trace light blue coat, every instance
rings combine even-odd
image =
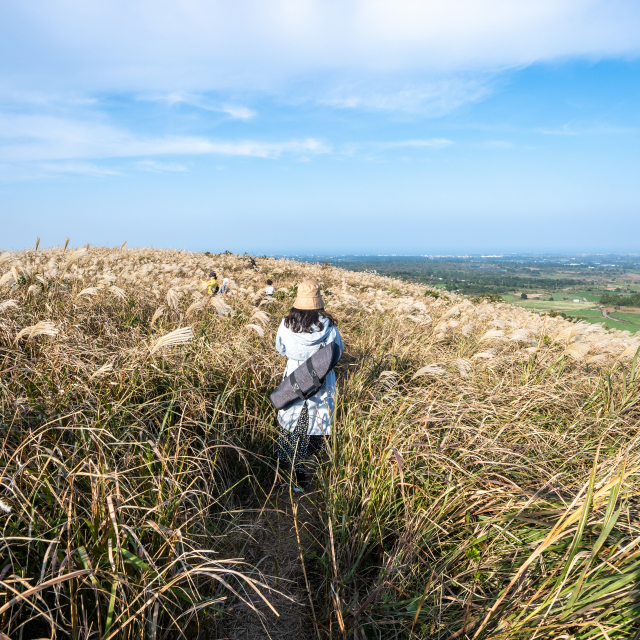
[[[315,327],[313,333],[296,333],[285,327],[283,319],[277,332],[275,345],[278,353],[289,358],[283,375],[283,379],[289,375],[322,347],[328,343],[335,342],[344,350],[344,346],[340,334],[336,326],[329,326],[329,319],[320,317],[324,329],[320,330]],[[308,435],[330,435],[332,418],[335,405],[336,391],[336,383],[335,372],[331,371],[326,377],[323,385],[317,393],[308,399],[309,423]],[[304,405],[304,401],[299,399],[287,408],[278,412],[278,421],[283,429],[289,431],[293,430]]]

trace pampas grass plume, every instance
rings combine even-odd
[[[158,339],[150,351],[150,355],[152,355],[159,350],[165,347],[188,343],[194,336],[192,328],[190,326],[177,329],[170,333]]]

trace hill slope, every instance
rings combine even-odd
[[[0,299],[2,524],[7,552],[0,573],[7,594],[2,629],[12,638],[26,621],[26,639],[52,631],[86,639],[97,629],[100,637],[176,637],[223,624],[231,607],[254,609],[269,623],[272,607],[293,591],[279,578],[277,564],[258,556],[257,534],[277,536],[268,514],[278,512],[273,451],[277,432],[267,394],[278,383],[284,363],[272,347],[278,322],[294,300],[296,282],[309,276],[321,282],[328,308],[338,319],[348,352],[339,366],[339,404],[327,458],[319,468],[311,500],[316,519],[294,520],[311,596],[306,615],[321,637],[457,637],[508,638],[551,637],[632,637],[637,628],[638,528],[638,382],[634,357],[640,342],[626,333],[534,314],[513,306],[437,293],[389,278],[285,260],[259,259],[256,272],[240,256],[143,249],[89,248],[0,255]],[[232,280],[230,296],[208,298],[201,282],[211,268]],[[275,280],[278,300],[268,301],[262,293],[267,276]]]

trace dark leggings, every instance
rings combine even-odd
[[[323,449],[325,436],[307,435],[309,424],[309,415],[306,401],[293,431],[281,431],[278,444],[278,457],[282,465],[286,467],[294,466],[298,482],[304,482],[305,478],[303,460],[317,454]]]

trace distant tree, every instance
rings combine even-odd
[[[523,292],[520,297],[520,298],[524,300],[528,299],[528,298],[527,294]]]

